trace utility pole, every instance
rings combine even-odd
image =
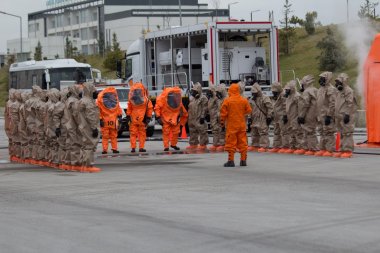
[[[179,12],[180,22],[180,26],[182,26],[182,11],[181,4],[181,0],[177,0],[179,1]]]
[[[251,23],[253,20],[253,13],[261,11],[259,10],[253,10],[255,11],[251,11],[250,13]]]
[[[232,2],[234,3],[229,3],[228,5],[229,19],[230,20],[231,19],[230,6],[236,4],[240,2]]]
[[[349,0],[347,0],[347,23],[349,23]]]
[[[22,32],[22,17],[17,15],[12,14],[1,11],[0,10],[0,14],[2,14],[12,16],[20,19],[20,52],[22,56],[23,51],[23,47]]]

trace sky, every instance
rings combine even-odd
[[[346,11],[347,1],[349,2],[349,12],[350,20],[358,20],[357,12],[364,0],[289,0],[292,5],[293,14],[303,19],[307,11],[317,11],[318,15],[318,19],[323,25],[334,23],[344,23],[347,19]],[[261,10],[252,14],[255,21],[268,20],[268,13],[273,10],[276,24],[279,24],[279,21],[282,17],[283,7],[285,0],[220,0],[220,8],[227,8],[228,3],[239,2],[231,6],[231,18],[250,20],[250,11]],[[33,12],[42,10],[46,8],[46,0],[1,0],[0,11],[11,13],[23,17],[23,37],[27,37],[27,14]],[[6,52],[6,40],[19,38],[19,19],[1,14],[0,15],[0,52]],[[214,8],[211,4],[212,0],[199,0],[199,3],[209,3],[209,8]]]

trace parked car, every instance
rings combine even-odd
[[[129,132],[129,126],[126,119],[128,106],[128,101],[130,88],[129,87],[113,85],[114,86],[105,85],[107,86],[97,86],[97,89],[99,92],[103,90],[107,87],[113,87],[116,89],[118,96],[119,100],[119,104],[122,110],[122,121],[119,127],[118,133],[119,137],[123,135],[124,132]],[[146,131],[148,137],[152,137],[154,133],[155,129],[155,121],[154,112],[151,121],[148,123]]]

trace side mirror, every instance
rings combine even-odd
[[[123,77],[122,76],[122,64],[121,60],[118,60],[116,63],[116,76],[119,78]]]

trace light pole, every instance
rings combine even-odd
[[[347,23],[349,23],[349,0],[347,0]]]
[[[229,3],[228,5],[229,17],[229,21],[231,19],[230,8],[230,6],[236,4],[240,2],[232,2],[234,3]]]
[[[0,14],[2,14],[12,16],[20,19],[20,52],[22,56],[23,51],[23,47],[22,43],[23,45],[22,36],[22,17],[17,15],[12,14],[1,11],[0,10]]]
[[[259,10],[255,10],[250,12],[251,22],[253,21],[253,13],[261,11]]]
[[[180,22],[180,26],[182,26],[182,11],[181,4],[181,0],[177,1],[179,2],[179,10]]]

